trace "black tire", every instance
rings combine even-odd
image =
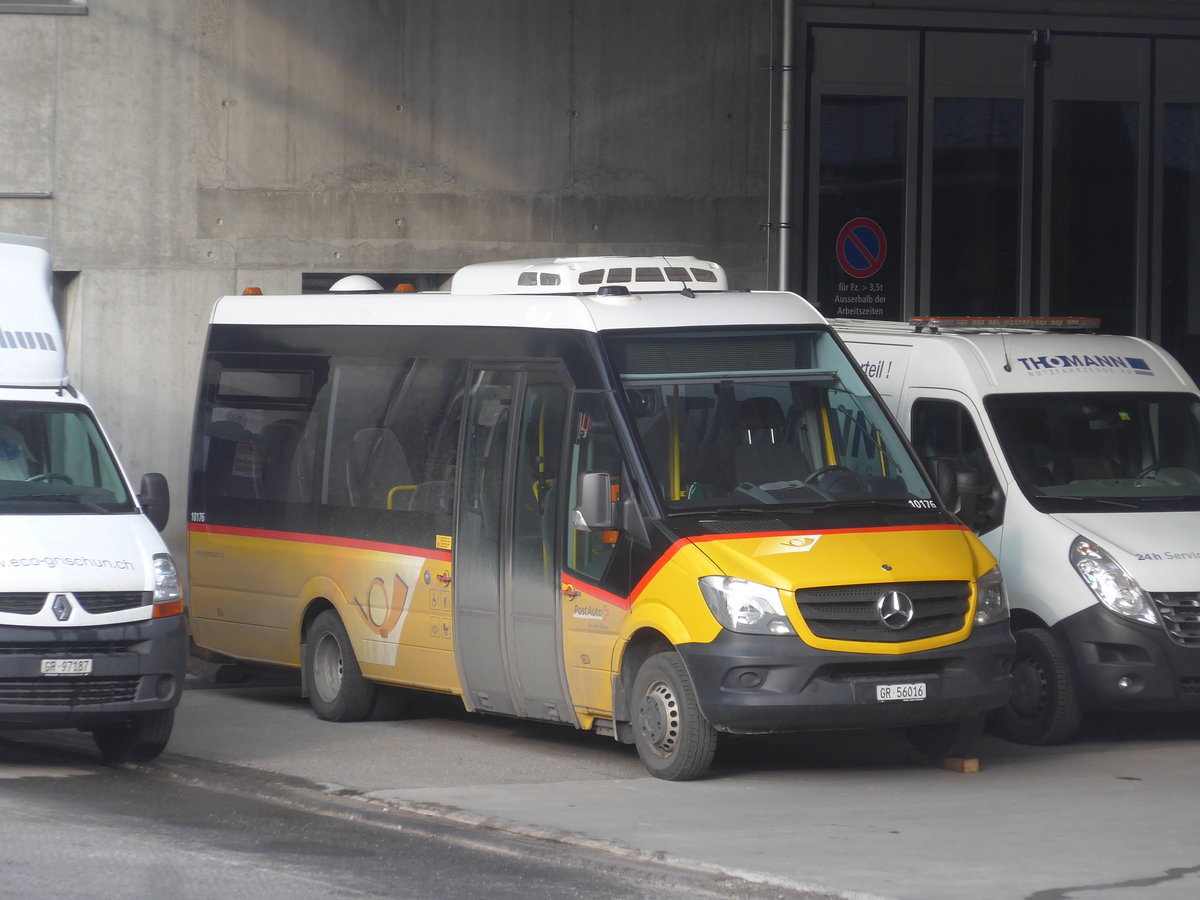
[[[984,730],[985,719],[982,715],[967,719],[944,723],[911,726],[906,729],[906,735],[911,745],[924,756],[934,761],[949,758],[970,758],[974,756],[977,744]]]
[[[1027,628],[1015,631],[1016,653],[1013,669],[1013,692],[1010,701],[993,714],[992,729],[997,735],[1013,742],[1034,745],[1047,745],[1065,742],[1076,734],[1082,721],[1082,711],[1071,665],[1064,650],[1050,632],[1041,628]]]
[[[665,652],[651,657],[642,664],[635,679],[631,703],[635,746],[646,768],[656,777],[673,781],[693,780],[705,775],[711,763],[717,746],[717,733],[700,711],[694,687],[683,663],[676,652]]]
[[[130,762],[147,762],[157,757],[166,747],[173,729],[174,709],[163,709],[138,714],[126,720],[102,724],[92,727],[93,738],[103,758],[110,764]]]
[[[310,705],[321,720],[341,722],[359,721],[368,717],[376,700],[377,686],[364,679],[341,619],[334,610],[326,610],[318,615],[310,627],[305,645],[305,666],[308,680]]]

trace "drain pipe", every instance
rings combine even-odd
[[[796,0],[783,0],[783,38],[781,81],[780,169],[779,190],[779,251],[778,290],[787,290],[789,286],[791,210],[790,194],[792,150],[792,117],[794,32],[793,13]]]

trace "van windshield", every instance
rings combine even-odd
[[[116,463],[89,410],[85,407],[51,403],[0,402],[0,515],[57,514],[87,514],[134,511],[132,501]]]
[[[624,399],[637,431],[648,468],[668,511],[689,512],[723,507],[738,508],[784,504],[798,506],[874,501],[905,504],[912,500],[931,501],[931,492],[889,420],[840,346],[826,329],[712,330],[619,334],[608,339],[609,351],[624,389]]]
[[[1200,397],[1183,393],[1078,393],[995,395],[984,400],[1006,458],[1024,493],[1043,511],[1200,509]]]

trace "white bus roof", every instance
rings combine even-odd
[[[819,312],[799,296],[790,292],[728,291],[722,267],[690,257],[591,257],[485,263],[463,267],[454,277],[451,292],[350,293],[279,296],[248,295],[221,298],[214,310],[212,324],[477,326],[482,327],[524,327],[598,332],[607,330],[812,324],[826,323]],[[666,281],[667,277],[682,274],[675,269],[686,269],[687,283]],[[624,277],[627,272],[631,281],[612,281]],[[516,286],[519,281],[536,283]]]
[[[471,295],[413,292],[393,294],[358,294],[278,296],[231,296],[221,298],[214,309],[212,324],[422,326],[522,327],[596,332],[620,329],[657,329],[677,327],[824,324],[824,318],[800,296],[785,292],[705,292],[690,298],[679,294],[634,294],[618,296],[508,295]]]

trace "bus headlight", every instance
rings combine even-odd
[[[1136,582],[1115,559],[1097,545],[1084,537],[1077,536],[1071,547],[1070,556],[1072,564],[1096,597],[1106,608],[1122,616],[1150,625],[1159,625],[1158,616],[1151,601]]]
[[[975,625],[986,625],[1005,620],[1009,615],[1008,603],[1001,573],[998,567],[994,567],[977,580],[977,600],[975,618]]]
[[[779,590],[773,587],[726,576],[707,576],[699,579],[700,590],[708,606],[719,623],[725,628],[734,632],[781,635],[796,634],[787,618]]]

